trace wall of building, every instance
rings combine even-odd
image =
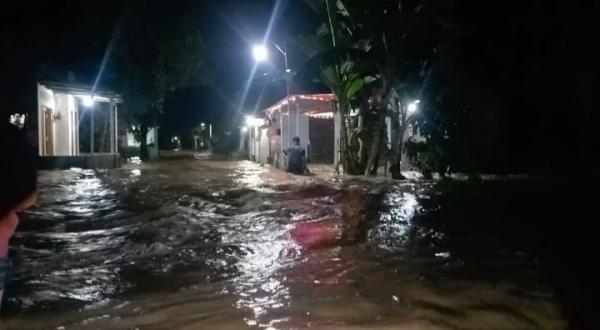
[[[334,112],[334,164],[339,164],[341,159],[340,138],[341,138],[340,134],[341,130],[341,116],[339,111]]]
[[[334,164],[334,147],[335,143],[334,134],[334,122],[333,118],[309,118],[310,142],[311,142],[308,156],[311,163],[330,164]]]
[[[73,155],[74,145],[74,130],[76,125],[73,121],[73,114],[75,110],[75,103],[74,98],[72,95],[60,93],[56,93],[54,96],[55,103],[54,116],[55,116],[54,123],[54,155],[59,156],[68,156]]]
[[[257,129],[258,135],[257,133],[256,146],[257,156],[256,161],[264,164],[268,163],[269,157],[269,139],[267,135],[268,128],[263,128],[261,129]]]
[[[44,115],[44,107],[51,109],[55,109],[55,104],[54,95],[53,91],[47,88],[42,85],[38,84],[38,137],[39,155],[44,155],[44,147],[45,143],[44,138],[45,134]]]
[[[300,144],[303,148],[307,148],[308,144],[310,144],[309,125],[309,117],[303,114],[296,115],[293,109],[292,110],[289,123],[289,127],[288,128],[287,116],[283,115],[284,119],[282,134],[283,138],[283,143],[284,148],[290,145],[293,137],[300,137]]]
[[[270,157],[273,163],[271,163],[277,167],[282,167],[281,146],[282,148],[281,139],[281,128],[280,124],[281,120],[279,110],[272,115],[269,122],[270,126],[268,132],[269,139],[269,143]]]

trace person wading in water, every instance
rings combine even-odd
[[[292,141],[292,145],[286,148],[283,152],[288,158],[287,167],[287,172],[299,175],[302,174],[309,173],[306,163],[306,153],[305,149],[300,146],[300,137],[294,137]]]
[[[13,235],[19,222],[17,213],[21,212],[35,204],[37,195],[37,178],[36,159],[33,149],[29,143],[26,135],[15,126],[7,123],[0,123],[0,149],[3,155],[0,161],[0,307],[10,265],[8,257],[10,239]]]

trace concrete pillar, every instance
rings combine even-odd
[[[116,145],[115,141],[116,137],[115,132],[115,116],[114,118],[115,111],[115,107],[113,99],[111,98],[109,102],[109,126],[110,138],[109,136],[110,142],[110,153],[115,153],[115,149]]]
[[[90,153],[93,154],[94,152],[94,142],[95,137],[94,126],[94,115],[93,106],[88,109],[90,118],[90,128],[91,126],[90,133]]]
[[[114,107],[114,141],[115,145],[114,150],[115,153],[119,153],[118,136],[119,138],[118,123],[118,106],[115,102]]]

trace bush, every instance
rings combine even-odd
[[[448,162],[438,148],[428,141],[424,142],[418,142],[409,140],[404,145],[410,164],[422,172],[425,178],[431,178],[433,172],[439,173],[442,177],[446,174],[448,166]]]

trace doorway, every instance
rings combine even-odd
[[[44,119],[44,154],[47,156],[54,156],[54,136],[53,113],[53,109],[47,107],[43,107]]]
[[[311,163],[330,164],[334,164],[334,123],[333,119],[327,118],[310,118],[309,121],[310,146],[309,155]]]

